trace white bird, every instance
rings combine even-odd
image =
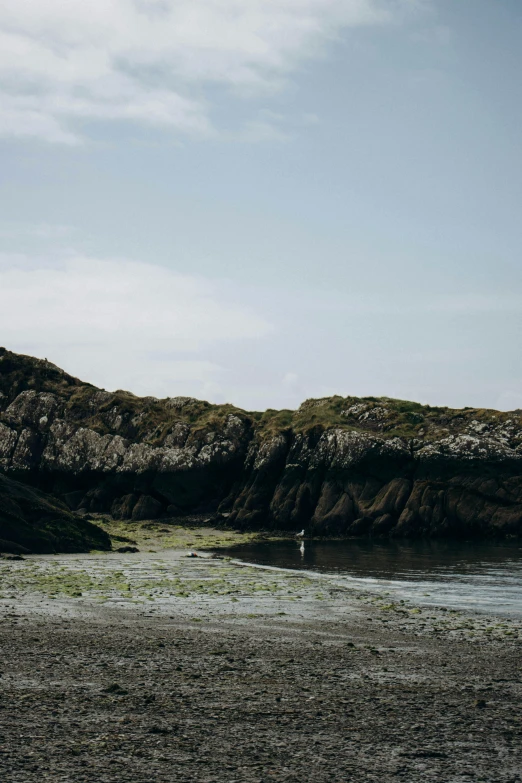
[[[296,534],[296,538],[304,539],[305,532],[304,528],[301,532],[297,533]]]

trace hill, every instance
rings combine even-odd
[[[522,528],[522,413],[466,408],[456,410],[385,398],[330,397],[305,401],[298,410],[248,412],[230,405],[215,405],[188,397],[140,398],[127,391],[108,392],[74,378],[51,363],[0,349],[0,470],[11,477],[60,497],[72,510],[83,509],[135,520],[197,512],[214,513],[240,528],[266,527],[291,530],[305,526],[317,534],[472,537],[520,535]]]

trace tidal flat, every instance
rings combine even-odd
[[[378,592],[365,592],[326,575],[257,567],[210,555],[189,558],[186,547],[229,545],[235,534],[207,529],[178,532],[158,526],[140,528],[140,547],[149,542],[155,551],[29,557],[19,560],[0,560],[0,691],[0,779],[6,783],[39,781],[105,783],[235,783],[270,781],[409,781],[513,783],[522,780],[521,655],[522,623],[516,619],[415,605]],[[111,530],[113,537],[130,538],[122,531]]]

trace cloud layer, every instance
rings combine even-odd
[[[0,15],[0,135],[36,137],[51,142],[78,144],[82,137],[82,125],[87,121],[129,121],[183,133],[211,134],[211,104],[204,91],[215,84],[248,93],[276,89],[303,59],[317,55],[325,41],[337,36],[344,27],[386,23],[404,8],[416,5],[416,0],[247,0],[71,0],[3,0]]]
[[[248,307],[236,303],[241,300],[240,292],[228,289],[225,284],[187,275],[178,274],[162,267],[122,260],[75,257],[55,266],[18,258],[15,266],[12,257],[0,257],[0,329],[3,344],[13,350],[47,356],[73,373],[110,388],[125,386],[138,393],[175,394],[197,394],[203,397],[219,395],[220,367],[209,359],[214,345],[258,339],[271,333],[272,325]]]
[[[262,289],[174,271],[164,267],[122,259],[105,259],[69,254],[62,248],[40,258],[21,254],[0,255],[0,343],[12,350],[48,358],[76,376],[108,389],[125,388],[138,394],[162,396],[191,395],[216,402],[232,402],[253,410],[269,407],[295,407],[306,397],[333,394],[383,394],[439,404],[497,406],[503,409],[522,407],[520,380],[511,374],[512,355],[501,340],[520,320],[522,300],[516,293],[492,292],[487,296],[471,292],[461,296],[445,297],[425,291],[412,301],[408,292],[376,296],[373,302],[358,292],[317,291],[307,292],[294,286]],[[43,227],[53,236],[52,226]]]

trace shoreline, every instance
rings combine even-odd
[[[0,727],[0,770],[7,783],[29,783],[33,780],[138,783],[188,781],[199,783],[258,783],[262,781],[441,781],[517,782],[522,759],[520,638],[522,623],[509,618],[417,606],[379,594],[335,584],[320,574],[261,567],[208,556],[187,559],[185,551],[166,549],[155,553],[32,556],[22,561],[0,561],[0,633],[2,656]]]

